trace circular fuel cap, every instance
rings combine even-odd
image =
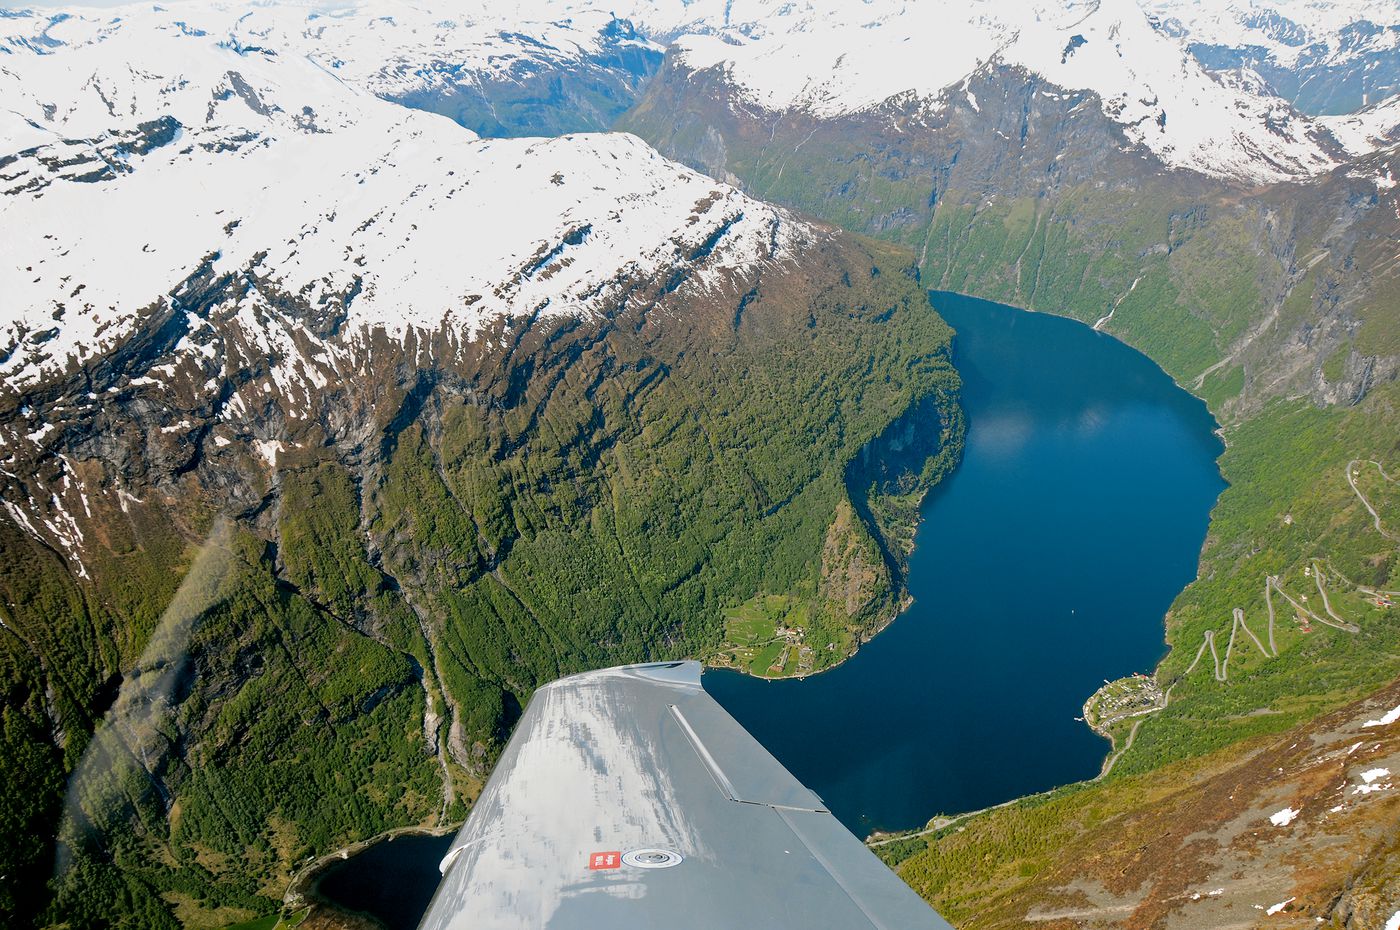
[[[680,854],[670,850],[651,848],[630,850],[622,855],[622,863],[632,867],[646,869],[663,869],[675,866],[682,862],[683,858]]]

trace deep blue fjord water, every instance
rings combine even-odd
[[[964,461],[927,499],[908,574],[914,604],[845,665],[808,679],[770,682],[720,670],[705,674],[706,689],[855,832],[920,827],[934,814],[972,810],[1098,774],[1109,745],[1075,719],[1085,699],[1105,680],[1152,669],[1164,654],[1164,615],[1176,594],[1193,579],[1211,508],[1224,486],[1215,461],[1223,449],[1209,411],[1142,354],[1079,323],[952,294],[934,293],[931,301],[957,332],[953,359],[964,380],[962,400],[969,424]]]
[[[1164,615],[1174,596],[1193,578],[1210,508],[1224,486],[1215,462],[1222,449],[1205,406],[1179,388],[1147,357],[1079,323],[941,292],[931,300],[958,333],[954,348],[969,425],[964,461],[926,500],[910,569],[911,607],[844,666],[805,680],[769,682],[718,669],[705,674],[705,687],[855,832],[920,827],[934,814],[971,810],[1097,774],[1108,746],[1074,717],[1103,680],[1151,669],[1164,653]],[[437,864],[452,838],[404,837],[371,848],[323,872],[318,892],[348,908],[373,913],[394,930],[415,927],[438,881]]]

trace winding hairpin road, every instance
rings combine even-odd
[[[1362,460],[1357,459],[1348,463],[1346,471],[1348,483],[1355,494],[1372,517],[1375,528],[1381,535],[1395,542],[1400,542],[1400,537],[1389,532],[1384,529],[1380,515],[1358,487],[1355,480]],[[1374,465],[1384,480],[1394,483],[1399,479],[1393,478],[1387,474],[1379,462],[1372,460],[1364,460],[1368,464]]]

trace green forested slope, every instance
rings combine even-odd
[[[1400,675],[1400,615],[1375,604],[1369,590],[1400,590],[1396,528],[1380,534],[1347,480],[1348,464],[1359,459],[1372,496],[1385,501],[1394,489],[1368,461],[1378,462],[1392,478],[1400,468],[1400,421],[1394,377],[1400,366],[1400,282],[1392,250],[1399,227],[1393,190],[1368,179],[1396,158],[1393,151],[1312,182],[1248,190],[1163,168],[1133,151],[1082,94],[1064,93],[1014,69],[990,68],[969,78],[980,110],[955,97],[931,111],[899,103],[828,121],[797,113],[757,115],[731,103],[734,92],[718,69],[693,73],[671,58],[623,124],[666,152],[760,195],[913,248],[926,285],[1095,323],[1150,355],[1184,387],[1204,398],[1223,425],[1228,448],[1220,464],[1229,485],[1215,508],[1198,579],[1181,592],[1166,621],[1171,649],[1157,675],[1172,690],[1168,709],[1145,719],[1107,780],[1057,791],[882,850],[908,880],[959,926],[1022,926],[1032,903],[1091,865],[1090,829],[1107,817],[1143,814],[1139,827],[1124,826],[1124,847],[1153,840],[1153,805],[1203,767],[1229,768],[1265,740],[1376,690]],[[1211,630],[1223,661],[1239,607],[1251,632],[1267,637],[1266,578],[1273,576],[1276,641],[1263,652],[1240,630],[1221,682],[1209,649],[1192,665]],[[1315,581],[1319,570],[1344,629],[1311,620],[1282,597],[1280,589],[1330,621]],[[1132,918],[1130,908],[1083,915],[1110,925]],[[1120,747],[1131,727],[1120,724]]]
[[[1318,403],[1353,403],[1374,382],[1393,378],[1400,363],[1397,271],[1392,247],[1398,226],[1394,191],[1381,181],[1400,161],[1396,149],[1384,150],[1318,179],[1254,189],[1164,168],[1149,155],[1133,150],[1088,92],[1067,92],[1019,69],[991,66],[968,77],[976,107],[955,93],[933,109],[903,99],[839,118],[819,120],[806,113],[754,114],[718,68],[693,72],[672,56],[622,123],[666,154],[743,186],[746,190],[860,232],[903,244],[916,252],[925,285],[1102,324],[1103,328],[1150,355],[1183,386],[1205,398],[1226,423],[1253,414],[1273,398],[1306,394]]]
[[[63,926],[220,926],[276,908],[295,864],[393,826],[460,819],[531,689],[560,674],[621,662],[712,653],[720,644],[724,611],[764,592],[795,598],[817,622],[856,640],[900,600],[899,559],[888,560],[876,535],[899,521],[849,521],[848,465],[880,456],[879,436],[907,417],[941,441],[868,481],[854,491],[865,509],[892,493],[913,494],[956,456],[961,439],[947,327],[930,311],[900,252],[838,239],[815,245],[801,263],[768,272],[745,293],[634,303],[610,319],[528,331],[499,356],[445,362],[433,372],[404,367],[386,346],[372,381],[343,389],[376,396],[371,430],[332,442],[315,421],[284,450],[271,477],[206,469],[173,476],[180,494],[108,460],[76,463],[86,477],[123,487],[127,495],[95,496],[83,572],[6,523],[0,525],[5,711],[4,779],[31,790],[6,793],[0,811],[35,842],[4,851],[5,914]],[[854,602],[825,550],[832,541],[882,571]],[[230,513],[221,496],[244,481],[262,498],[253,508]],[[62,830],[59,876],[46,891],[56,851],[40,839]],[[351,402],[326,395],[328,417],[347,417]],[[62,816],[65,775],[74,789]]]

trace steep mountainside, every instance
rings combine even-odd
[[[521,706],[537,683],[580,668],[714,651],[724,610],[765,592],[801,600],[815,625],[853,642],[886,619],[900,597],[899,566],[880,536],[900,526],[850,517],[889,487],[904,495],[957,455],[959,435],[946,327],[928,311],[903,253],[811,224],[666,160],[629,135],[483,141],[445,119],[384,101],[269,33],[259,47],[197,24],[194,8],[142,18],[4,19],[13,37],[0,72],[5,89],[0,292],[0,500],[0,761],[6,786],[0,821],[17,841],[0,851],[0,912],[11,925],[221,926],[275,909],[296,863],[395,826],[460,819]],[[852,497],[847,476],[907,416],[938,439]]]
[[[1181,594],[1167,619],[1168,656],[1155,676],[1170,700],[1142,717],[1108,725],[1118,744],[1109,776],[936,830],[910,847],[891,846],[907,878],[956,921],[971,927],[1053,925],[1253,926],[1271,906],[1295,897],[1289,920],[1363,928],[1400,911],[1400,890],[1388,861],[1392,816],[1385,804],[1357,808],[1343,831],[1288,835],[1256,877],[1178,888],[1172,881],[1204,882],[1248,859],[1249,842],[1226,822],[1218,835],[1162,836],[1162,823],[1200,817],[1198,802],[1168,792],[1199,772],[1244,772],[1262,745],[1400,677],[1400,633],[1393,604],[1400,593],[1394,478],[1400,452],[1395,414],[1400,295],[1400,151],[1386,129],[1395,97],[1363,114],[1326,123],[1354,155],[1319,173],[1286,171],[1264,148],[1251,151],[1259,171],[1234,171],[1230,147],[1221,150],[1223,170],[1199,170],[1133,137],[1101,93],[1060,83],[1043,71],[994,59],[931,98],[903,94],[849,110],[762,104],[737,64],[696,62],[681,43],[623,124],[666,152],[761,196],[916,249],[925,284],[1079,318],[1146,351],[1184,386],[1205,398],[1225,426],[1227,489],[1215,511],[1198,579]],[[1200,875],[1161,865],[1200,855]],[[1340,844],[1362,853],[1347,860],[1329,852]]]
[[[732,90],[730,104],[759,118],[762,113],[798,113],[821,120],[857,115],[895,104],[935,119],[951,100],[980,98],[967,94],[967,80],[981,70],[1020,69],[1065,92],[1084,92],[1080,100],[1109,119],[1122,135],[1114,147],[1147,150],[1162,164],[1221,178],[1266,181],[1317,174],[1335,164],[1340,152],[1324,126],[1301,114],[1246,74],[1208,73],[1183,44],[1131,0],[1021,4],[903,4],[885,1],[854,6],[816,2],[791,4],[755,0],[726,6],[722,24],[713,16],[683,28],[716,34],[683,34],[671,47],[673,62],[687,72],[719,71]],[[655,15],[643,9],[630,14],[646,27],[655,28]]]
[[[1400,791],[1395,790],[1400,764],[1400,684],[1392,683],[1365,699],[1277,735],[1255,739],[1242,746],[1128,778],[1101,792],[1067,791],[959,825],[930,842],[921,838],[881,848],[907,881],[927,897],[953,910],[959,927],[1031,926],[1054,930],[1139,926],[1190,928],[1252,927],[1378,929],[1391,924],[1400,909]],[[1024,868],[1006,868],[999,853],[1009,842],[1023,850]],[[967,883],[948,883],[949,873],[969,876]]]
[[[1200,569],[1167,618],[1166,706],[1104,725],[1118,743],[1107,776],[884,847],[914,885],[968,927],[1048,922],[1202,927],[1272,920],[1362,928],[1399,910],[1389,783],[1385,709],[1400,671],[1400,491],[1400,254],[1400,121],[1393,96],[1394,5],[1340,2],[1219,7],[1106,0],[1016,4],[634,0],[605,15],[572,0],[527,0],[505,14],[474,0],[446,19],[415,7],[196,4],[61,16],[0,13],[0,211],[3,215],[0,334],[0,677],[6,832],[27,839],[0,853],[0,910],[19,921],[219,926],[271,908],[296,862],[390,827],[460,817],[520,706],[538,682],[573,668],[722,649],[724,614],[770,598],[800,605],[821,640],[854,646],[893,612],[917,497],[956,457],[960,434],[947,339],[915,282],[1075,317],[1143,349],[1224,423],[1226,479]],[[1265,855],[1260,830],[1285,804],[1301,811],[1297,828]],[[545,139],[483,138],[616,127],[638,134]]]
[[[853,229],[901,242],[917,251],[926,284],[1080,318],[1139,346],[1232,419],[1282,395],[1351,400],[1398,370],[1392,336],[1397,275],[1391,243],[1400,227],[1396,185],[1400,157],[1393,146],[1362,157],[1315,178],[1259,188],[1168,168],[1153,154],[1128,144],[1121,129],[1089,92],[1070,92],[1021,67],[986,65],[930,102],[898,97],[868,110],[827,118],[799,110],[772,113],[753,110],[722,68],[691,70],[682,54],[669,59],[641,102],[621,123],[668,154],[765,197]]]

